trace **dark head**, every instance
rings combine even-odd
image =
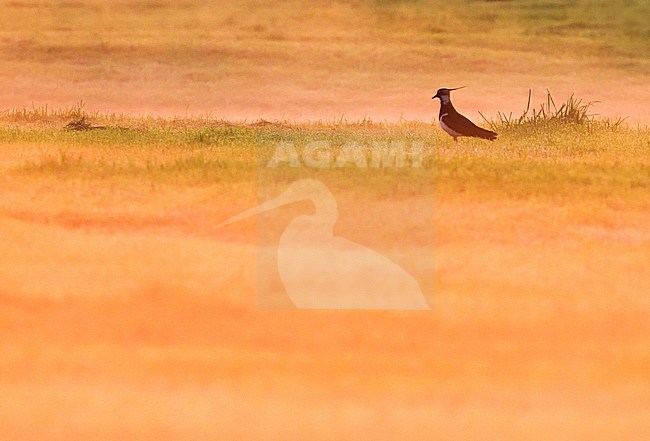
[[[440,88],[432,98],[433,99],[438,98],[440,99],[442,103],[449,103],[450,101],[450,91],[461,89],[467,86],[461,86],[463,87],[453,88]]]

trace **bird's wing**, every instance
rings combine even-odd
[[[479,127],[467,118],[456,111],[457,112],[448,112],[450,113],[441,120],[452,130],[464,136],[470,136],[479,137],[491,140],[496,139],[497,135],[496,133]]]

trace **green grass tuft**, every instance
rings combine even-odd
[[[612,119],[608,118],[599,119],[597,114],[591,113],[591,109],[598,102],[594,101],[583,102],[582,98],[578,100],[572,93],[566,101],[557,106],[551,92],[547,90],[546,101],[541,103],[537,108],[531,108],[531,102],[532,90],[529,91],[527,106],[524,112],[518,116],[497,112],[496,119],[487,119],[483,114],[479,112],[484,121],[494,130],[499,132],[514,129],[545,127],[551,129],[556,129],[561,126],[566,125],[591,126],[601,126],[605,128],[617,128],[625,122],[625,118]]]

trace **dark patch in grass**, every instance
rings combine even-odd
[[[65,125],[64,129],[71,131],[84,131],[100,129],[106,129],[106,126],[94,126],[89,123],[85,116],[78,119],[74,120]]]

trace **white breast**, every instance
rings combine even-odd
[[[448,127],[443,121],[444,117],[448,116],[448,112],[444,114],[440,115],[439,122],[441,126],[442,129],[447,133],[453,137],[457,137],[462,136],[460,133],[456,132]]]

